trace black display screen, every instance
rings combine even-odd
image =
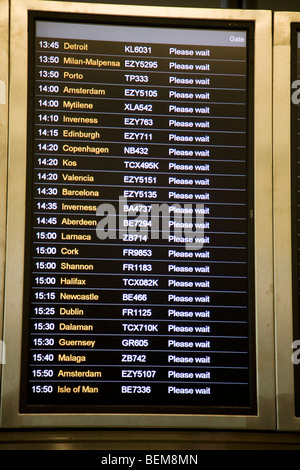
[[[241,23],[96,17],[69,15],[52,17],[32,12],[29,18],[27,197],[22,369],[20,412],[163,413],[211,413],[256,414],[255,354],[254,261],[253,81],[254,33],[253,23]]]
[[[291,193],[292,209],[291,214],[292,226],[292,260],[293,276],[292,280],[293,284],[293,320],[294,338],[296,350],[292,357],[294,364],[294,381],[295,403],[295,416],[300,417],[300,376],[298,352],[300,327],[299,318],[299,297],[300,293],[299,286],[299,270],[300,258],[299,253],[300,247],[299,240],[300,200],[299,196],[300,192],[300,187],[299,183],[300,171],[299,134],[300,136],[299,88],[300,66],[300,42],[299,25],[292,23],[291,54],[291,75],[292,79],[291,88],[291,143]]]

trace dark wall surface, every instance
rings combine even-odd
[[[283,2],[280,0],[128,0],[73,0],[69,1],[87,3],[100,3],[123,4],[139,5],[162,6],[185,7],[214,8],[242,8],[266,10],[281,11],[300,11],[300,0],[286,0]]]

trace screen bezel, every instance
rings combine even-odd
[[[5,364],[5,343],[2,343],[3,339],[3,313],[4,291],[5,252],[6,238],[6,201],[7,179],[8,125],[8,79],[9,57],[9,4],[8,0],[0,0],[0,39],[1,45],[0,52],[0,143],[1,141],[0,150],[0,341],[0,389],[1,387],[1,376],[2,364]]]
[[[272,335],[268,334],[271,342],[265,340],[265,333],[258,342],[259,332],[261,335],[259,311],[262,303],[265,316],[267,311],[271,316],[272,306],[272,297],[262,292],[259,277],[268,278],[272,283],[272,259],[270,255],[270,249],[266,251],[266,247],[260,247],[259,238],[259,231],[264,230],[264,238],[270,235],[271,224],[267,209],[271,203],[270,185],[266,176],[266,168],[270,168],[270,140],[266,143],[270,136],[270,106],[264,106],[264,120],[257,123],[259,103],[257,96],[259,85],[258,79],[263,69],[264,83],[266,83],[266,76],[270,76],[270,57],[266,58],[271,46],[270,23],[270,14],[266,12],[255,12],[189,9],[171,9],[166,16],[164,9],[148,7],[134,8],[134,17],[142,16],[147,18],[146,23],[157,17],[159,22],[172,23],[175,19],[199,21],[208,19],[226,21],[230,23],[234,21],[250,21],[255,22],[257,44],[259,35],[268,42],[263,53],[259,53],[260,46],[256,45],[255,52],[255,60],[259,65],[255,67],[255,105],[254,109],[255,117],[255,149],[254,183],[261,171],[265,173],[263,186],[264,204],[258,203],[258,182],[254,189],[254,215],[256,256],[255,261],[256,278],[255,283],[256,296],[255,301],[257,330],[255,339],[257,348],[257,387],[258,409],[257,414],[248,416],[242,413],[235,415],[225,415],[195,415],[188,413],[176,415],[165,413],[160,415],[154,414],[132,414],[104,413],[96,415],[88,412],[72,415],[67,413],[63,416],[57,413],[49,415],[43,411],[43,415],[35,414],[26,415],[18,412],[18,401],[17,392],[20,386],[16,384],[17,378],[13,379],[18,388],[14,396],[14,404],[17,421],[39,423],[43,422],[68,423],[79,423],[83,420],[91,425],[99,425],[122,426],[141,426],[141,425],[171,427],[176,426],[193,427],[201,425],[211,427],[221,426],[230,427],[259,426],[258,422],[274,423],[274,416],[270,413],[269,400],[274,380],[272,370],[268,365],[268,372],[261,375],[260,347],[264,350],[264,355],[268,349],[268,356],[272,350]],[[109,15],[133,15],[131,7],[120,8],[115,6],[75,5],[46,2],[28,1],[28,5],[22,12],[23,24],[27,22],[27,11],[35,9],[39,11],[76,12]],[[22,237],[16,235],[19,247],[24,237],[25,198],[24,175],[23,177],[22,196],[22,216],[23,220],[22,229]],[[22,162],[18,161],[26,175],[26,154],[22,149]],[[262,403],[264,403],[269,412],[266,419],[261,419]],[[14,294],[18,299],[18,320],[21,321],[22,307],[20,310],[20,303],[22,296]],[[12,20],[16,16],[21,16],[17,6],[13,4]],[[20,345],[15,353],[19,371],[20,365]],[[23,128],[22,142],[26,142],[26,127],[23,122]],[[271,105],[269,90],[265,89],[265,99]],[[258,159],[259,151],[264,146],[264,158]],[[17,329],[17,338],[21,339],[22,333],[20,325]],[[11,279],[12,273],[8,268],[13,265],[8,265],[7,279]],[[27,94],[27,76],[22,90]],[[260,263],[261,256],[259,252],[264,253],[265,261]],[[11,154],[12,161],[17,160],[12,149]],[[268,389],[268,400],[265,399],[266,393],[261,390]],[[23,277],[23,268],[22,273],[18,275],[19,283]],[[3,406],[3,416],[9,414]],[[269,380],[265,382],[262,378],[269,375]],[[22,263],[24,255],[22,250],[22,256],[18,264]],[[12,77],[11,90],[13,90],[14,81]],[[27,61],[27,50],[25,55],[23,47],[23,53]],[[20,74],[14,78],[18,82]],[[267,327],[272,329],[272,321]],[[22,112],[25,117],[26,109]],[[9,304],[13,299],[8,299]],[[261,141],[257,138],[261,135]]]

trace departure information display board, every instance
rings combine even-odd
[[[253,153],[253,32],[251,23],[157,21],[100,17],[94,19],[71,16],[55,19],[31,13],[29,41],[27,196],[22,369],[20,412],[212,413],[256,414],[255,363]]]
[[[300,217],[300,186],[299,182],[300,174],[300,149],[299,145],[300,125],[299,98],[298,83],[300,75],[300,40],[299,25],[295,24],[292,27],[292,56],[291,60],[292,66],[292,85],[291,89],[292,93],[291,119],[292,125],[292,150],[291,171],[292,193],[291,197],[292,203],[292,255],[293,277],[293,313],[294,341],[299,341],[300,337],[300,306],[299,302],[300,290],[300,273],[299,269],[300,261],[300,245],[299,241],[300,227],[299,223]],[[295,413],[296,417],[300,417],[300,372],[297,358],[299,355],[296,350],[296,362],[294,367],[295,389]],[[296,346],[298,350],[298,342]]]

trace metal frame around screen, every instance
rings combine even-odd
[[[4,319],[7,348],[7,364],[3,372],[1,423],[2,427],[56,427],[163,428],[257,429],[275,429],[275,401],[273,303],[272,201],[272,12],[237,10],[124,6],[118,5],[69,3],[34,0],[11,0],[11,19],[10,118],[9,155],[10,175],[8,183],[8,230],[5,311]],[[27,111],[26,107],[27,93],[27,10],[116,15],[143,16],[148,17],[222,20],[251,21],[255,22],[255,83],[254,124],[255,146],[254,150],[255,246],[255,270],[256,350],[256,369],[258,412],[256,416],[205,415],[103,414],[78,414],[74,415],[62,414],[25,415],[18,412],[19,398],[20,363],[22,330],[23,278],[25,215]]]
[[[5,248],[6,236],[6,199],[7,177],[7,161],[8,139],[8,79],[9,57],[9,0],[0,0],[0,42],[1,46],[0,51],[0,143],[1,141],[0,150],[0,340],[3,341],[3,313],[4,291]],[[0,387],[1,385],[1,375],[2,363],[5,363],[5,343],[0,343]]]

